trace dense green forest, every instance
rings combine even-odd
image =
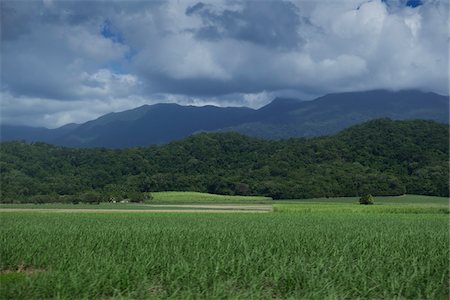
[[[54,146],[43,143],[6,142],[1,144],[0,156],[1,180],[1,202],[66,201],[84,193],[97,193],[105,201],[111,197],[124,198],[131,194],[155,191],[194,191],[224,194],[249,195],[263,195],[278,199],[342,196],[354,196],[370,193],[374,195],[400,195],[404,193],[449,196],[449,126],[429,121],[392,121],[388,119],[381,119],[354,126],[335,135],[317,138],[270,141],[252,138],[233,133],[202,133],[167,145],[124,149],[79,149]]]

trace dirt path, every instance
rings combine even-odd
[[[250,210],[228,209],[146,209],[82,209],[59,209],[19,208],[0,208],[0,212],[51,212],[56,213],[60,212],[69,213],[118,213],[116,212],[125,213],[266,213],[270,211],[266,210]]]

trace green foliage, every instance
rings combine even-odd
[[[146,194],[145,194],[141,192],[131,192],[129,193],[128,194],[128,198],[130,202],[135,203],[141,203],[145,201],[147,199]]]
[[[267,141],[246,137],[233,133],[198,134],[181,141],[159,146],[118,150],[101,148],[93,149],[78,149],[59,147],[41,143],[6,142],[1,144],[0,153],[1,188],[0,193],[1,202],[31,202],[30,197],[37,195],[79,195],[87,192],[94,191],[103,195],[100,201],[107,201],[127,199],[130,192],[187,191],[206,192],[227,195],[259,195],[280,199],[293,199],[319,197],[359,196],[370,193],[376,196],[413,194],[448,196],[449,126],[429,121],[394,121],[382,119],[355,126],[333,136],[309,139],[294,139],[275,141]],[[51,197],[55,200],[66,201],[65,198]]]
[[[36,204],[41,204],[51,202],[48,200],[50,200],[48,196],[44,195],[35,195],[30,197],[30,202]]]
[[[449,292],[449,278],[448,259],[449,252],[448,215],[440,214],[382,213],[364,213],[382,206],[360,206],[354,197],[353,203],[341,205],[355,207],[357,211],[341,210],[339,204],[325,204],[326,209],[309,204],[310,211],[258,214],[194,214],[110,213],[106,214],[62,213],[2,212],[0,234],[1,241],[0,254],[2,258],[1,273],[6,274],[8,270],[18,270],[18,266],[24,265],[26,270],[40,270],[34,273],[20,273],[1,277],[0,299],[148,299],[159,298],[182,299],[370,299],[447,299]]]
[[[90,204],[98,204],[102,201],[100,193],[92,191],[84,193],[83,193],[80,198],[80,202]]]
[[[368,194],[361,196],[359,200],[359,203],[365,205],[370,205],[374,204],[374,202],[373,198],[371,194]]]

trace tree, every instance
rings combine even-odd
[[[30,197],[29,201],[35,204],[42,204],[48,202],[48,197],[44,195],[37,195]]]
[[[146,201],[146,195],[144,193],[140,192],[129,192],[128,195],[129,201],[135,203],[140,203],[144,202],[145,199]]]
[[[373,198],[371,194],[367,194],[362,196],[361,196],[359,200],[359,203],[365,205],[372,205],[374,202]]]
[[[33,199],[48,202],[70,202],[59,196],[78,195],[83,203],[82,194],[91,191],[100,193],[100,201],[127,199],[128,192],[193,191],[234,195],[261,195],[285,199],[321,197],[359,196],[371,193],[375,196],[392,196],[406,193],[445,196],[449,195],[448,183],[449,125],[423,121],[400,121],[378,120],[355,126],[333,136],[305,139],[294,139],[274,141],[259,140],[233,133],[213,133],[194,135],[184,140],[163,145],[142,148],[112,149],[84,149],[53,146],[42,143],[0,142],[0,202],[30,202],[33,195],[44,195],[50,197]]]
[[[99,193],[92,191],[91,192],[87,192],[85,193],[81,196],[81,200],[83,203],[94,204],[99,204],[101,199],[101,197]]]
[[[239,183],[235,185],[235,194],[238,195],[248,195],[250,191],[250,188],[248,184],[244,183]]]

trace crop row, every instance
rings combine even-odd
[[[447,232],[448,216],[440,214],[366,214],[324,211],[313,214],[195,214],[133,214],[119,213],[101,214],[5,213],[1,213],[1,298],[29,299],[34,298],[103,298],[118,297],[141,298],[256,298],[305,298],[312,299],[335,298],[436,298],[447,298],[449,273],[447,262],[449,251],[449,238]]]

